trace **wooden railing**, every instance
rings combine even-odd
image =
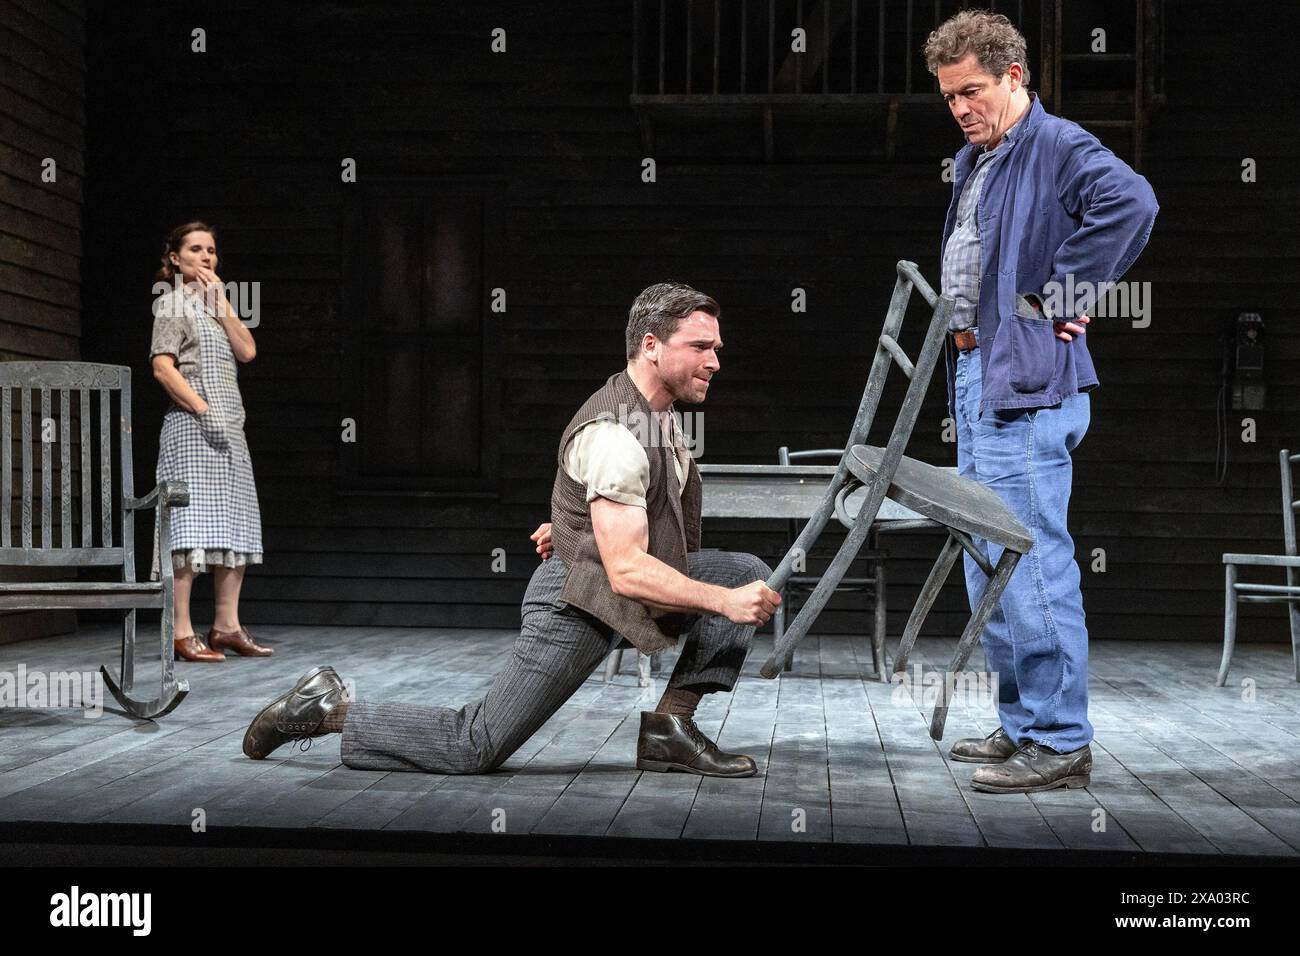
[[[762,97],[773,95],[884,97],[935,96],[938,88],[920,61],[920,50],[929,31],[965,4],[945,0],[693,0],[634,0],[633,97]],[[989,4],[1024,24],[1025,0]]]

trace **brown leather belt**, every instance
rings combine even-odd
[[[978,341],[975,332],[970,330],[952,332],[954,342],[959,351],[964,352],[968,352],[978,347]]]

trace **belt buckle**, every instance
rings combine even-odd
[[[975,332],[971,330],[961,330],[953,333],[954,342],[959,351],[964,352],[968,352],[973,350],[978,347],[978,341]]]

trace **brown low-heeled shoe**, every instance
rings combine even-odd
[[[193,662],[219,662],[225,660],[225,655],[219,651],[204,645],[195,635],[192,634],[184,638],[174,639],[174,657]]]
[[[275,651],[271,648],[257,644],[252,638],[246,628],[241,627],[239,631],[223,632],[213,628],[208,635],[208,643],[213,649],[222,650],[228,650],[243,656],[271,656]]]

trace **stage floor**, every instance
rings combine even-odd
[[[332,846],[365,846],[367,834],[541,835],[553,855],[600,845],[586,838],[674,841],[686,853],[690,840],[858,847],[863,861],[906,859],[907,848],[982,848],[990,859],[1000,850],[1063,851],[1067,858],[1098,851],[1115,862],[1182,854],[1295,858],[1300,846],[1300,689],[1291,678],[1290,648],[1278,644],[1240,646],[1227,688],[1213,687],[1220,648],[1192,642],[1095,642],[1091,662],[1091,717],[1096,729],[1092,786],[1032,795],[986,795],[969,789],[974,766],[946,760],[947,745],[960,736],[985,735],[998,725],[985,689],[969,685],[952,710],[942,744],[928,738],[929,708],[922,680],[898,689],[874,680],[867,641],[842,637],[810,638],[798,650],[793,671],[772,682],[757,675],[772,640],[760,636],[735,693],[706,696],[697,723],[725,749],[749,753],[759,762],[760,775],[739,781],[637,771],[633,766],[640,710],[652,708],[675,658],[668,653],[656,687],[640,688],[630,652],[617,679],[604,684],[600,670],[499,772],[477,777],[355,771],[340,765],[338,735],[315,740],[305,753],[284,747],[262,763],[243,758],[240,739],[252,715],[313,665],[329,663],[354,682],[358,695],[458,706],[484,692],[514,637],[505,631],[287,627],[257,627],[254,632],[277,649],[272,659],[231,659],[222,665],[177,664],[192,692],[176,711],[156,723],[137,722],[108,710],[94,720],[75,710],[0,709],[0,822],[8,838],[93,832],[77,824],[147,837],[139,826],[191,833],[200,818],[209,834],[310,831]],[[102,626],[72,635],[0,647],[0,673],[90,670],[115,657],[117,630]],[[949,659],[953,640],[922,639],[915,658],[929,672]],[[145,654],[139,680],[155,674]]]

